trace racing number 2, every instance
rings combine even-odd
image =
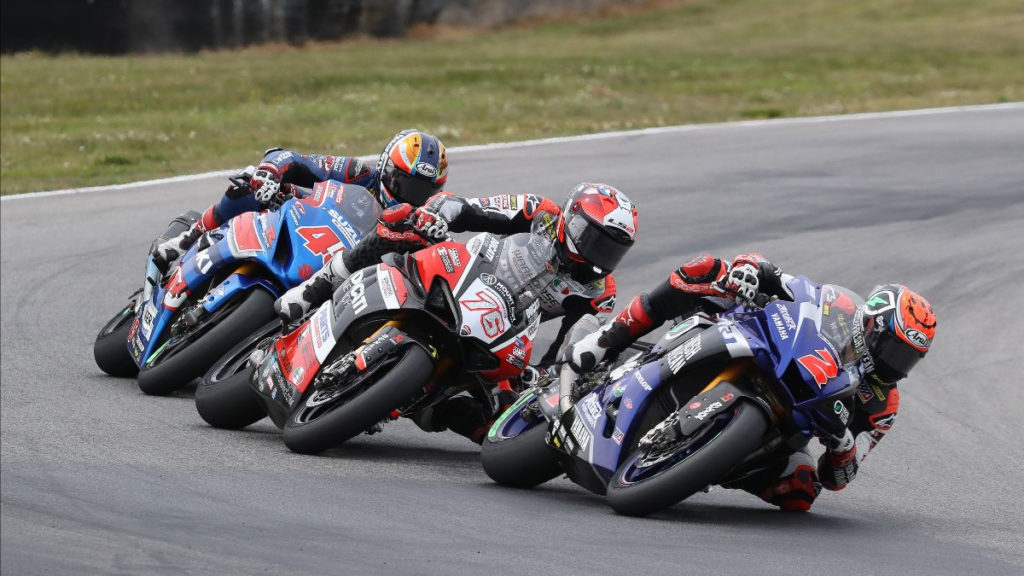
[[[322,256],[323,262],[326,263],[334,253],[345,247],[341,239],[333,228],[324,225],[322,226],[306,226],[298,228],[296,231],[305,241],[303,246],[313,254]]]

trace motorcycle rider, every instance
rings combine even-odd
[[[244,185],[230,185],[219,202],[210,206],[199,220],[183,233],[159,244],[154,250],[154,260],[161,271],[166,271],[169,265],[187,251],[202,234],[218,227],[228,220],[244,212],[275,209],[298,192],[299,187],[310,188],[318,182],[330,179],[365,187],[385,209],[403,202],[419,207],[433,194],[441,190],[448,177],[446,150],[442,142],[432,134],[408,128],[397,133],[383,149],[376,165],[372,167],[355,157],[314,154],[305,155],[279,148],[268,149],[259,165],[248,169],[238,176],[248,180]]]
[[[842,490],[856,475],[860,463],[893,425],[899,405],[898,383],[929,350],[938,322],[927,299],[901,285],[889,284],[875,287],[863,305],[855,308],[853,300],[833,292],[834,301],[826,301],[844,316],[840,324],[853,326],[853,356],[863,374],[855,396],[853,413],[843,436],[820,439],[827,449],[816,462],[806,446],[751,474],[722,485],[727,488],[745,490],[785,510],[807,511],[823,487],[831,491]],[[638,338],[654,330],[668,319],[697,312],[717,313],[739,303],[766,302],[771,296],[791,301],[795,298],[786,285],[790,277],[758,253],[738,255],[730,265],[708,253],[694,258],[672,273],[668,279],[650,292],[640,294],[610,323],[567,346],[565,359],[571,369],[570,376],[591,370],[603,359],[619,353]]]
[[[330,297],[352,272],[377,263],[384,254],[416,250],[447,237],[448,232],[483,231],[505,235],[529,231],[534,218],[542,212],[557,216],[557,252],[560,264],[555,278],[540,295],[543,321],[562,316],[558,337],[541,360],[543,366],[555,361],[559,343],[570,327],[585,314],[609,314],[613,311],[616,292],[612,271],[635,241],[638,221],[636,208],[625,194],[606,184],[581,183],[574,187],[562,209],[552,200],[531,194],[501,195],[487,198],[463,199],[444,193],[437,194],[421,207],[399,205],[386,210],[379,222],[376,234],[367,236],[349,251],[338,253],[323,268],[301,284],[285,293],[274,305],[285,324],[295,321]],[[415,419],[427,431],[450,429],[480,444],[489,425],[483,408],[472,398],[457,395]],[[499,400],[502,405],[510,405],[516,395],[510,383],[500,382]],[[524,377],[528,382],[539,375],[529,368]]]

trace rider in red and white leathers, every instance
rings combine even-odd
[[[557,247],[561,263],[556,277],[540,295],[542,320],[562,317],[558,338],[539,362],[544,367],[555,360],[559,343],[571,326],[585,314],[611,314],[615,301],[615,282],[611,272],[635,241],[637,221],[636,210],[626,195],[607,185],[583,183],[575,187],[563,212],[553,200],[530,194],[504,195],[472,199],[459,198],[446,193],[437,194],[418,210],[404,204],[385,210],[374,235],[367,236],[351,250],[337,254],[318,272],[280,298],[275,305],[279,316],[286,322],[297,320],[327,299],[352,272],[379,262],[382,256],[391,252],[409,252],[446,238],[449,232],[479,231],[505,235],[529,231],[534,217],[541,212],[558,215],[560,243]],[[480,444],[488,425],[478,406],[463,405],[473,399],[456,397],[433,410],[433,422],[423,427],[435,430],[450,429]],[[509,383],[502,382],[503,403],[511,403],[515,396]]]
[[[860,462],[893,425],[899,405],[899,392],[896,385],[925,354],[930,346],[937,322],[928,300],[900,285],[884,285],[874,289],[863,307],[856,308],[851,299],[846,309],[833,311],[844,316],[842,323],[855,327],[854,347],[864,371],[855,399],[855,408],[843,436],[820,439],[827,449],[816,462],[806,447],[724,487],[745,490],[785,510],[808,511],[823,487],[833,491],[842,490],[856,475]],[[655,329],[669,319],[701,311],[710,314],[723,311],[738,302],[752,302],[761,295],[793,301],[783,272],[758,254],[737,255],[731,265],[706,253],[687,262],[653,290],[636,296],[614,320],[569,346],[565,358],[576,373],[588,371],[604,358],[617,354],[637,339]]]

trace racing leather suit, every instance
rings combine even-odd
[[[834,491],[842,490],[855,476],[860,463],[893,425],[899,407],[899,393],[895,382],[884,381],[875,371],[866,371],[860,380],[846,432],[843,437],[820,439],[827,449],[816,462],[806,446],[737,481],[724,484],[726,488],[743,489],[785,510],[807,511],[823,488]],[[637,339],[655,329],[671,318],[693,314],[698,311],[713,314],[735,305],[735,300],[720,287],[730,268],[726,262],[706,253],[689,261],[671,273],[668,279],[653,290],[636,296],[604,331],[597,343],[611,356],[617,354]],[[793,297],[786,285],[786,278],[780,269],[758,255],[754,255],[758,261],[759,293],[791,301]],[[845,321],[852,325],[852,302]]]
[[[306,155],[273,147],[266,152],[256,170],[266,170],[278,176],[285,195],[294,195],[294,186],[312,188],[316,183],[331,179],[364,187],[372,193],[385,208],[398,203],[381,193],[377,169],[354,157],[314,154]],[[241,213],[266,209],[255,199],[251,187],[230,186],[219,202],[209,207],[204,213],[201,222],[208,232]]]
[[[296,320],[309,310],[325,301],[352,272],[378,263],[385,254],[393,252],[402,253],[420,249],[432,243],[413,229],[410,219],[415,209],[406,203],[385,210],[374,234],[366,237],[350,250],[338,253],[322,269],[277,301],[278,314],[286,321]],[[541,210],[557,215],[561,210],[553,200],[530,194],[508,195],[466,199],[443,192],[432,197],[423,208],[444,218],[451,232],[475,231],[506,235],[530,231],[533,217]],[[611,274],[588,284],[577,282],[564,273],[559,273],[539,296],[543,321],[563,317],[557,338],[540,361],[543,366],[553,363],[562,339],[571,326],[585,314],[611,314],[615,304],[615,281]],[[452,430],[480,444],[489,426],[484,409],[472,398],[456,396],[413,419],[424,429],[430,431]],[[509,382],[498,382],[502,404],[509,405],[515,400],[515,394]]]

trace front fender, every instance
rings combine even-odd
[[[265,290],[276,298],[281,296],[281,289],[270,281],[260,277],[239,272],[233,274],[207,293],[201,304],[207,313],[212,313],[236,295],[258,286]]]
[[[729,410],[741,399],[745,398],[762,410],[770,421],[775,422],[776,417],[771,408],[762,398],[745,390],[726,380],[722,380],[714,386],[691,399],[686,406],[678,411],[680,429],[684,437],[692,435],[706,424],[714,420],[714,417]]]

